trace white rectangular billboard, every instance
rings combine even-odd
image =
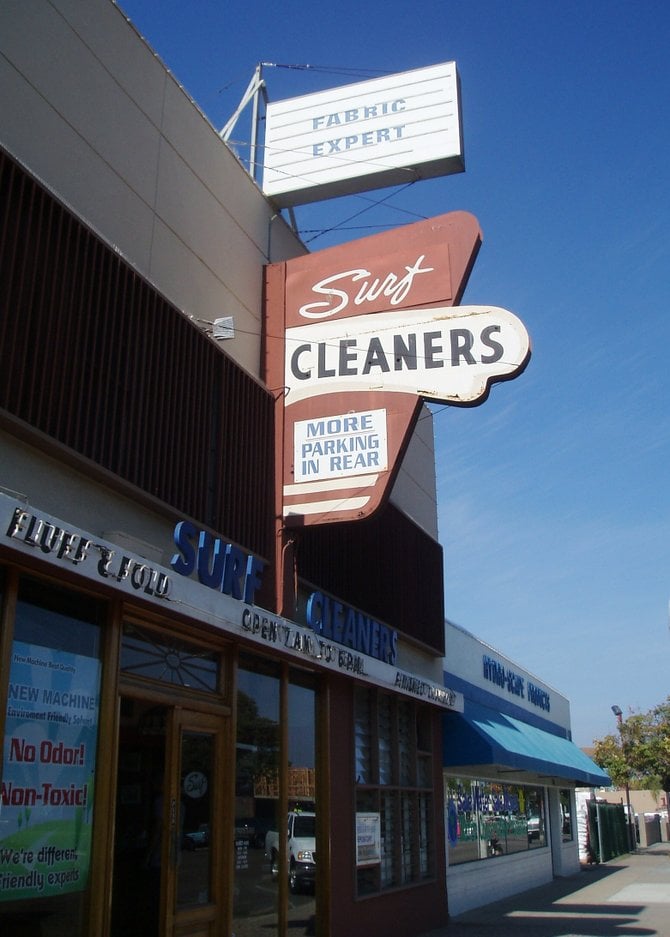
[[[450,62],[267,104],[264,152],[263,190],[279,207],[287,207],[463,171],[464,167],[458,74],[455,63]]]

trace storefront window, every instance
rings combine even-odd
[[[296,937],[315,933],[316,897],[316,778],[315,733],[316,693],[312,676],[291,670],[287,679],[275,665],[254,658],[242,657],[238,673],[236,765],[235,875],[233,932],[251,937],[264,937],[278,933],[281,858],[280,811],[288,812],[288,842],[286,867],[290,897],[286,916],[288,931]],[[287,724],[286,728],[287,750],[282,752],[280,718],[282,686],[286,694]],[[280,771],[286,771],[287,801],[283,806],[280,796]]]
[[[238,671],[235,812],[235,879],[233,917],[233,931],[255,936],[277,934],[278,920],[278,899],[277,876],[265,854],[265,839],[269,830],[277,830],[279,782],[280,713],[280,676],[278,667],[244,660]]]
[[[412,702],[370,689],[357,688],[355,695],[355,743],[356,791],[357,892],[361,896],[427,879],[435,874],[434,856],[432,781],[432,748],[430,722],[425,709]]]
[[[0,826],[0,931],[15,934],[38,932],[44,935],[79,934],[85,930],[83,897],[89,882],[100,686],[100,636],[105,606],[100,601],[25,577],[20,581],[13,634],[5,731]]]
[[[572,805],[572,793],[570,789],[560,789],[559,794],[561,818],[561,822],[562,842],[572,841],[574,837],[572,819],[573,814]]]
[[[318,807],[316,796],[316,757],[315,753],[316,731],[316,695],[312,676],[292,671],[289,678],[288,693],[288,808],[295,812],[289,832],[293,836],[289,845],[289,886],[290,896],[287,919],[289,934],[301,937],[316,934],[316,915],[317,889],[316,872],[317,856],[316,819]]]
[[[495,781],[447,778],[445,783],[449,860],[451,865],[525,851],[546,845],[546,830],[543,788],[517,784],[503,784]]]

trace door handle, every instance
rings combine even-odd
[[[170,832],[170,864],[175,867],[178,863],[179,849],[178,834],[177,811],[177,805],[176,798],[172,798],[170,802],[169,824]]]

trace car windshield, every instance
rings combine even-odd
[[[315,816],[302,816],[296,816],[294,823],[294,837],[315,837]]]

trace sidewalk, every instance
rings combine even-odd
[[[453,918],[446,926],[430,932],[422,937],[551,937],[670,937],[670,844],[660,843],[597,866],[586,867],[574,877],[556,880],[546,885]]]

